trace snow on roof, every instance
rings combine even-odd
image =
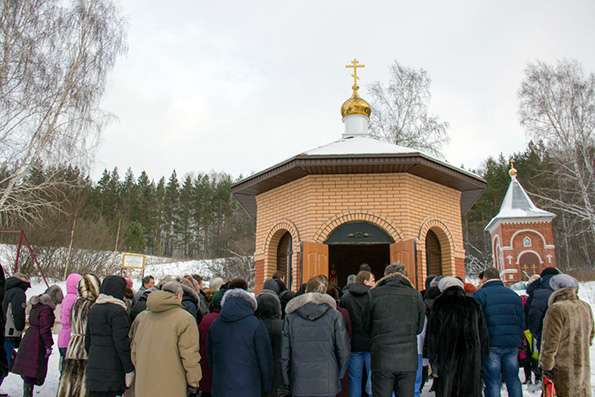
[[[361,137],[355,137],[345,138],[316,148],[303,153],[303,155],[347,155],[351,154],[355,155],[370,154],[389,154],[412,153],[423,153],[417,149],[413,149],[381,141],[373,138],[359,136]],[[433,157],[428,154],[424,153],[428,157]]]
[[[540,221],[552,219],[557,215],[541,209],[535,206],[531,199],[516,178],[516,176],[512,176],[510,184],[503,201],[499,212],[489,223],[485,228],[485,230],[492,232],[499,223],[499,221],[508,220],[522,220],[526,221],[533,220]]]

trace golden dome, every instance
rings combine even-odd
[[[358,114],[364,115],[369,117],[371,113],[371,106],[363,99],[359,95],[358,90],[359,86],[354,84],[352,97],[343,103],[341,107],[341,113],[343,118],[349,115]]]
[[[510,167],[511,167],[509,171],[509,175],[512,177],[517,175],[518,171],[514,168],[514,161],[512,158],[510,161]]]

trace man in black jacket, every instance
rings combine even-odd
[[[417,341],[417,335],[423,331],[425,316],[425,307],[421,295],[407,278],[405,266],[399,263],[395,263],[388,266],[385,270],[385,276],[377,282],[376,287],[370,290],[370,299],[364,309],[362,317],[365,331],[371,338],[371,359],[373,396],[378,397],[389,397],[394,392],[398,396],[414,396],[416,374],[418,362]]]
[[[369,336],[365,333],[362,318],[362,313],[365,306],[369,300],[369,291],[371,287],[375,286],[375,278],[373,274],[367,271],[360,271],[355,278],[355,282],[351,284],[349,289],[345,292],[340,302],[341,307],[343,307],[349,312],[352,328],[351,352],[349,365],[350,391],[350,397],[361,396],[361,385],[363,374],[364,364],[367,371],[367,381],[365,390],[368,395],[372,397],[371,384],[371,358],[370,349],[371,345]]]
[[[13,276],[6,279],[6,287],[4,299],[2,305],[6,320],[5,327],[5,342],[6,356],[9,369],[12,363],[12,350],[19,345],[22,333],[25,327],[25,320],[26,298],[25,291],[32,286],[26,276],[20,273],[15,273]]]

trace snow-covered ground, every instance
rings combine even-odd
[[[208,268],[206,261],[187,261],[185,262],[173,262],[147,266],[144,274],[151,274],[158,280],[166,275],[177,276],[186,274],[198,273],[206,276],[210,276],[209,266]],[[44,385],[35,388],[34,394],[40,396],[55,396],[58,388],[60,375],[58,370],[59,354],[56,346],[50,357],[48,374]],[[13,397],[22,395],[22,379],[17,375],[11,373],[4,381],[0,387],[0,392],[8,394]],[[589,303],[591,307],[595,306],[595,281],[580,284],[579,293],[580,298]],[[46,287],[42,279],[34,278],[32,281],[32,288],[26,292],[29,297],[43,293]],[[541,390],[539,386],[533,385],[523,385],[523,393],[525,397],[536,397],[541,396]],[[591,361],[591,383],[595,394],[595,347],[590,347]],[[427,397],[434,396],[434,393],[429,393],[430,381],[426,386],[422,397]],[[140,285],[140,274],[136,275],[132,275],[135,282],[135,289]],[[55,283],[65,290],[65,281],[59,281]],[[524,374],[521,369],[520,379],[524,382]],[[54,335],[55,342],[57,342],[57,335]],[[501,395],[506,395],[505,388]],[[56,325],[56,333],[59,325]]]

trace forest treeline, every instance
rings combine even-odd
[[[68,165],[46,168],[38,165],[28,174],[26,183],[33,185],[52,179],[56,182],[50,198],[61,203],[59,209],[40,214],[37,222],[31,223],[14,216],[3,219],[4,228],[23,229],[29,239],[36,247],[71,247],[76,250],[121,251],[179,258],[202,259],[249,256],[253,254],[255,223],[240,206],[231,193],[232,176],[223,172],[216,173],[189,175],[180,178],[174,170],[168,179],[162,177],[155,182],[144,170],[137,178],[129,168],[121,178],[117,167],[111,171],[105,170],[99,181],[93,181],[77,167]],[[15,243],[15,235],[1,235],[2,243]],[[47,265],[48,259],[41,258]]]

